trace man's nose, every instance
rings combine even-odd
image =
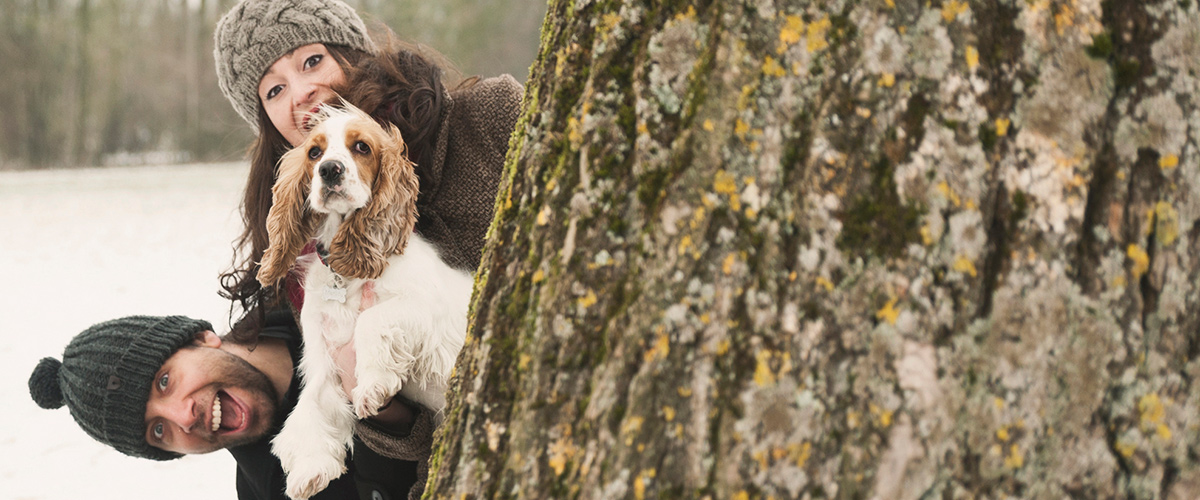
[[[186,433],[190,433],[197,423],[200,417],[196,414],[194,403],[191,399],[181,401],[177,402],[167,409],[166,414],[167,418],[178,426]]]

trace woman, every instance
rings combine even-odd
[[[309,119],[318,106],[341,96],[379,120],[395,123],[403,134],[420,180],[418,233],[438,247],[441,255],[452,267],[474,270],[478,265],[485,234],[493,216],[494,200],[510,135],[517,119],[523,87],[510,76],[467,80],[448,91],[443,84],[444,72],[435,54],[391,41],[382,50],[375,45],[354,9],[337,0],[243,0],[223,16],[217,27],[215,54],[219,85],[235,109],[259,133],[251,151],[251,168],[241,208],[245,228],[239,239],[233,269],[221,277],[226,295],[249,313],[230,332],[237,340],[253,342],[264,324],[253,313],[281,307],[277,298],[256,281],[257,264],[268,244],[265,224],[279,157],[307,135]],[[373,450],[388,458],[418,462],[417,486],[407,496],[421,495],[432,430],[428,412],[403,401],[388,405],[373,421],[360,423],[355,434]],[[288,285],[288,301],[294,311],[302,307],[303,296],[294,279]],[[341,352],[337,359],[344,373],[353,373],[354,352]],[[356,467],[359,471],[379,464],[359,464],[356,452]]]

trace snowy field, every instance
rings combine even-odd
[[[133,314],[180,314],[211,321],[219,334],[227,331],[227,302],[216,295],[218,274],[230,264],[231,241],[240,228],[236,210],[248,166],[241,164],[224,164],[28,172],[0,172],[0,262],[5,263],[0,289],[0,398],[5,409],[0,415],[0,498],[15,500],[54,499],[235,499],[234,460],[224,451],[162,463],[127,457],[92,440],[75,424],[66,407],[51,411],[40,409],[29,396],[27,382],[34,365],[45,355],[61,359],[64,347],[74,335],[95,322]]]

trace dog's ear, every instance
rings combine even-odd
[[[330,266],[343,276],[366,279],[377,279],[386,267],[388,256],[402,253],[415,226],[417,218],[416,201],[419,190],[419,183],[413,165],[407,158],[406,148],[399,131],[394,125],[388,124],[382,141],[376,152],[379,165],[371,190],[371,197],[366,206],[357,210],[344,220],[330,246]]]
[[[257,276],[258,281],[264,286],[272,286],[279,282],[288,272],[315,229],[306,202],[307,192],[313,174],[306,161],[306,148],[294,148],[281,158],[278,168],[278,177],[272,189],[272,204],[266,222],[269,245],[264,253]]]

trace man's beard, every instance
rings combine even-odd
[[[241,446],[260,440],[282,420],[283,409],[279,402],[278,392],[265,374],[245,360],[233,354],[220,351],[223,355],[213,360],[213,384],[216,390],[228,393],[229,388],[241,389],[247,396],[248,400],[243,402],[255,410],[254,414],[256,418],[241,436],[227,437],[217,434],[213,434],[214,451],[218,449]]]

